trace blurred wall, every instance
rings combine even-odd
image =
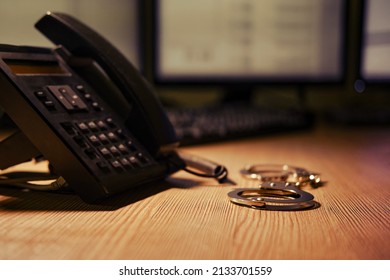
[[[69,13],[96,30],[114,44],[118,48],[135,64],[139,66],[138,43],[137,7],[136,0],[32,0],[1,0],[0,5],[0,43],[7,44],[22,45],[53,46],[39,31],[34,28],[34,23],[38,20],[48,11]]]

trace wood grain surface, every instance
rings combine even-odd
[[[0,259],[390,259],[390,175],[390,130],[386,128],[353,129],[321,127],[313,131],[267,136],[251,139],[183,148],[182,151],[206,158],[225,165],[234,184],[219,185],[214,180],[195,177],[182,171],[165,181],[134,189],[110,199],[99,205],[87,205],[74,195],[27,191],[1,186],[0,191]],[[264,211],[235,205],[228,200],[227,193],[235,188],[255,187],[255,183],[242,178],[238,172],[244,165],[256,163],[285,163],[305,168],[320,173],[325,185],[316,189],[304,188],[314,195],[321,207],[304,211]]]

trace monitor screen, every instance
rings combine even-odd
[[[192,1],[171,0],[154,0],[154,81],[158,83],[185,83],[189,82],[204,83],[224,83],[237,82],[266,83],[270,82],[289,83],[340,82],[344,77],[344,42],[346,1],[334,0],[203,0]]]
[[[390,82],[390,20],[389,16],[390,12],[390,1],[384,0],[365,0],[363,8],[362,33],[360,76],[363,81],[368,82]]]

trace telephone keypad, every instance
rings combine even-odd
[[[79,147],[83,149],[85,155],[91,160],[95,161],[97,167],[105,173],[108,174],[112,172],[124,172],[124,171],[142,167],[148,165],[149,161],[137,148],[134,143],[126,134],[126,133],[115,124],[112,118],[106,118],[104,119],[82,121],[77,121],[73,123],[69,121],[62,122],[61,125],[68,134],[71,135],[73,140]]]
[[[87,159],[93,161],[96,167],[106,174],[115,172],[120,173],[129,170],[147,166],[151,161],[141,153],[134,143],[115,122],[112,117],[105,117],[100,119],[73,121],[66,121],[59,123],[62,127],[71,138],[82,150]],[[74,86],[75,91],[69,85],[53,85],[34,92],[35,97],[50,111],[57,111],[56,102],[60,104],[69,112],[87,112],[91,110],[98,112],[104,111],[104,109],[100,104],[86,89],[83,85],[78,85]]]

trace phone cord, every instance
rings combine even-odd
[[[183,170],[191,174],[202,177],[212,178],[216,179],[220,183],[225,182],[228,176],[228,171],[226,167],[222,165],[218,164],[206,159],[196,156],[190,155],[180,152],[179,153],[180,158],[185,162],[185,166]]]

